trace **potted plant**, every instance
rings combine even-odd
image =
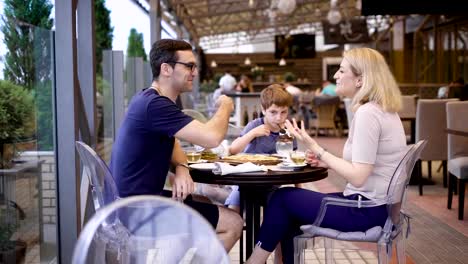
[[[252,68],[251,67],[251,71],[253,78],[257,81],[261,81],[263,76],[264,68],[265,67],[261,67],[257,65]]]
[[[24,263],[26,251],[27,244],[25,242],[18,240],[12,240],[12,237],[17,229],[19,225],[19,221],[18,212],[12,208],[7,204],[2,208],[0,208],[0,263],[10,264],[17,263]]]
[[[33,113],[34,106],[31,94],[24,88],[7,81],[0,80],[0,169],[2,168],[9,167],[11,160],[15,154],[12,144],[23,139],[34,130]]]
[[[290,83],[296,81],[296,79],[297,79],[295,74],[291,72],[285,72],[283,76],[285,82]]]

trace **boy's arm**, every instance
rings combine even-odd
[[[270,133],[269,129],[267,129],[265,125],[260,125],[249,131],[249,132],[242,136],[237,138],[231,145],[229,149],[230,154],[234,155],[243,151],[248,144],[254,139],[257,137],[264,136],[268,136]]]

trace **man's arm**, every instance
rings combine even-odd
[[[214,116],[206,123],[202,123],[196,120],[193,121],[178,131],[175,135],[176,138],[201,146],[207,148],[213,148],[217,146],[221,143],[224,138],[227,131],[229,119],[230,115],[233,110],[233,101],[228,97],[222,94],[217,101],[218,109]]]
[[[176,140],[173,149],[172,160],[171,158],[172,163],[175,167],[175,174],[174,178],[172,196],[173,198],[184,199],[190,194],[194,191],[194,184],[192,179],[189,173],[186,156],[182,149],[178,140]]]

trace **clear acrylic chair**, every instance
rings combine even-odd
[[[192,109],[183,109],[182,112],[187,115],[190,116],[196,120],[198,120],[200,122],[204,123],[208,122],[208,118],[203,115],[204,114],[196,110]]]
[[[308,240],[312,240],[313,244],[316,237],[323,237],[325,246],[325,261],[327,264],[334,263],[333,256],[333,240],[343,241],[377,243],[378,259],[379,263],[388,263],[392,256],[391,249],[395,242],[397,253],[398,263],[405,263],[406,259],[405,250],[405,240],[403,226],[407,223],[406,237],[409,231],[409,217],[404,211],[406,189],[408,185],[410,176],[416,162],[419,158],[421,152],[426,144],[426,140],[421,140],[417,144],[409,146],[407,151],[397,167],[390,181],[385,200],[377,201],[373,200],[359,201],[328,197],[323,199],[319,213],[315,221],[312,225],[305,225],[300,228],[305,233],[294,238],[295,258],[295,263],[303,264],[305,260],[305,252]],[[372,227],[365,232],[342,232],[333,229],[320,227],[322,221],[326,213],[328,206],[336,206],[355,207],[359,208],[366,207],[374,207],[383,204],[384,202],[387,206],[388,217],[383,228],[379,226]]]
[[[218,239],[212,226],[197,212],[182,203],[176,202],[170,199],[157,196],[144,195],[146,196],[134,196],[120,199],[101,209],[91,218],[82,231],[75,246],[72,260],[73,264],[110,263],[135,264],[141,263],[182,264],[215,263],[226,264],[230,263],[224,247]],[[114,229],[110,229],[105,224],[109,218],[118,222]],[[112,241],[107,238],[112,231],[117,234],[111,234],[114,238],[118,234],[119,241]]]
[[[119,198],[117,186],[111,173],[107,165],[97,154],[92,148],[83,142],[79,141],[76,141],[76,148],[83,166],[84,171],[88,177],[91,189],[92,198],[93,198],[94,209],[97,210],[106,205],[109,204]]]

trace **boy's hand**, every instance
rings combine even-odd
[[[265,125],[261,125],[251,130],[254,136],[257,137],[264,136],[268,136],[270,135],[270,131]]]

